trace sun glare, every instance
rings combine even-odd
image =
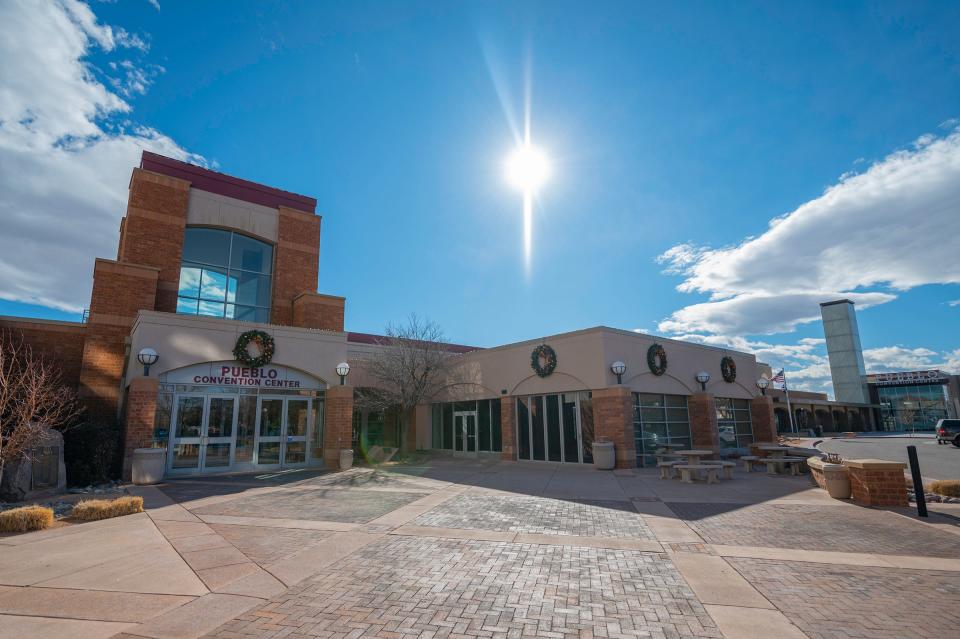
[[[508,181],[525,193],[535,193],[549,177],[549,165],[545,156],[542,152],[528,144],[524,144],[516,149],[508,158],[506,166],[506,172]]]

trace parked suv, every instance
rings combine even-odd
[[[960,419],[940,419],[937,423],[935,428],[938,445],[952,442],[955,446],[960,447]]]

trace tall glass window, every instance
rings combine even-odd
[[[455,413],[475,413],[475,450],[486,453],[502,451],[502,436],[500,418],[500,398],[488,400],[435,403],[431,405],[432,448],[441,450],[464,451],[473,452],[463,440],[464,433],[454,426]]]
[[[686,396],[634,393],[634,433],[638,465],[645,466],[654,465],[656,461],[654,454],[665,443],[679,444],[689,448],[691,441],[690,428]]]
[[[185,235],[178,293],[177,313],[262,322],[269,322],[272,266],[272,245],[228,230],[199,227],[187,227]]]
[[[753,441],[751,414],[748,401],[743,399],[725,398],[715,398],[721,454],[725,452],[731,453],[738,448],[741,453],[745,452]]]
[[[876,387],[881,408],[882,430],[891,431],[933,430],[938,420],[950,417],[949,412],[949,402],[946,392],[946,385],[921,385]]]

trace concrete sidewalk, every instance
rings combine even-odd
[[[149,637],[153,638],[315,636],[556,636],[825,637],[841,634],[877,637],[947,636],[960,622],[960,521],[938,516],[924,523],[904,512],[865,509],[830,499],[806,479],[736,471],[734,480],[711,485],[659,480],[654,470],[604,472],[558,464],[502,463],[438,459],[422,465],[307,476],[284,482],[264,482],[251,477],[182,480],[136,490],[144,496],[147,513],[0,539],[0,637]]]

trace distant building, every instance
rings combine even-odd
[[[887,431],[932,430],[938,420],[945,418],[956,418],[960,413],[960,376],[947,374],[939,370],[916,371],[868,374],[866,378],[872,403],[880,405],[878,423],[879,429]]]

